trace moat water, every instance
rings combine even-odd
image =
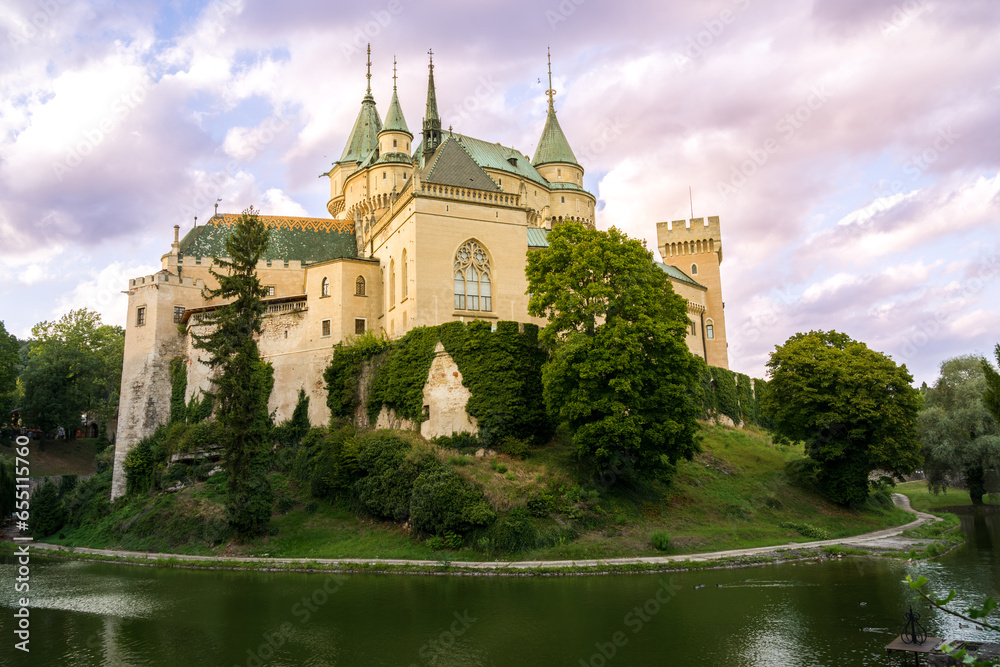
[[[15,567],[11,557],[0,562],[0,665],[67,666],[246,666],[255,667],[388,666],[669,665],[838,667],[887,664],[883,646],[900,633],[903,613],[912,602],[930,636],[976,639],[991,638],[919,603],[902,580],[907,573],[928,576],[937,591],[958,590],[958,606],[997,596],[1000,585],[1000,514],[962,517],[969,544],[936,562],[915,564],[879,559],[855,559],[669,574],[523,578],[393,575],[266,574],[161,569],[32,558],[29,655],[15,649],[12,631]]]

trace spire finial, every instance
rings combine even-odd
[[[366,73],[367,81],[367,94],[370,95],[371,93],[371,62],[371,53],[370,42],[367,47],[367,75]]]
[[[548,72],[549,88],[546,92],[550,109],[554,110],[554,96],[556,92],[553,87],[552,82],[551,53],[549,46],[547,47],[548,63]]]
[[[397,85],[397,64],[396,57],[394,54],[393,65],[393,90],[396,91]]]

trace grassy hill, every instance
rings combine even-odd
[[[576,461],[569,443],[558,437],[545,447],[533,448],[524,461],[505,456],[477,457],[471,452],[440,448],[411,433],[396,433],[422,455],[436,458],[442,467],[479,486],[488,502],[500,517],[518,515],[528,536],[517,556],[530,559],[597,558],[701,552],[757,546],[776,545],[857,534],[909,521],[913,516],[879,500],[859,511],[843,509],[791,484],[784,472],[785,462],[802,456],[801,448],[776,447],[765,432],[703,424],[703,451],[692,461],[680,462],[671,484],[659,482],[607,486],[602,479],[590,479]],[[348,496],[317,498],[308,484],[288,466],[271,476],[277,499],[271,534],[242,545],[234,542],[224,520],[225,473],[218,473],[173,493],[159,491],[122,500],[109,508],[110,470],[105,469],[64,498],[73,516],[68,526],[47,541],[66,545],[199,554],[332,558],[347,557],[477,560],[497,557],[475,533],[450,550],[441,538],[417,539],[406,525],[375,518]],[[650,539],[655,532],[670,537],[666,550],[654,548]]]

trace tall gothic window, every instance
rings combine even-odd
[[[365,280],[363,276],[359,275],[356,280],[355,291],[355,296],[365,296],[366,292],[366,284]]]
[[[402,252],[401,263],[401,297],[404,301],[408,295],[408,273],[407,252],[405,247]]]
[[[470,240],[463,244],[456,253],[454,268],[455,294],[455,308],[461,310],[486,311],[492,311],[492,283],[491,276],[492,272],[489,259],[485,250],[478,242]]]

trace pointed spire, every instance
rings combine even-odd
[[[366,76],[367,80],[367,84],[366,97],[371,97],[371,54],[370,42],[367,48],[367,72]],[[550,68],[550,80],[551,78],[551,66]]]
[[[368,48],[367,75],[367,87],[360,111],[339,162],[352,162],[359,163],[365,160],[377,146],[377,136],[382,127],[382,123],[375,106],[375,101],[371,93],[371,51],[369,43]]]
[[[423,121],[423,154],[425,158],[430,156],[441,142],[441,121],[438,115],[435,87],[433,73],[433,52],[429,49],[429,73],[426,112]]]
[[[412,138],[412,133],[408,130],[398,98],[397,93],[397,87],[396,60],[394,56],[393,71],[393,91],[391,101],[386,113],[385,124],[381,132],[391,131],[404,132]]]
[[[568,163],[580,166],[557,120],[554,105],[554,97],[556,93],[552,84],[551,56],[550,51],[548,56],[549,78],[549,88],[546,92],[548,99],[548,109],[546,121],[532,161],[533,166],[537,167],[547,163]]]

